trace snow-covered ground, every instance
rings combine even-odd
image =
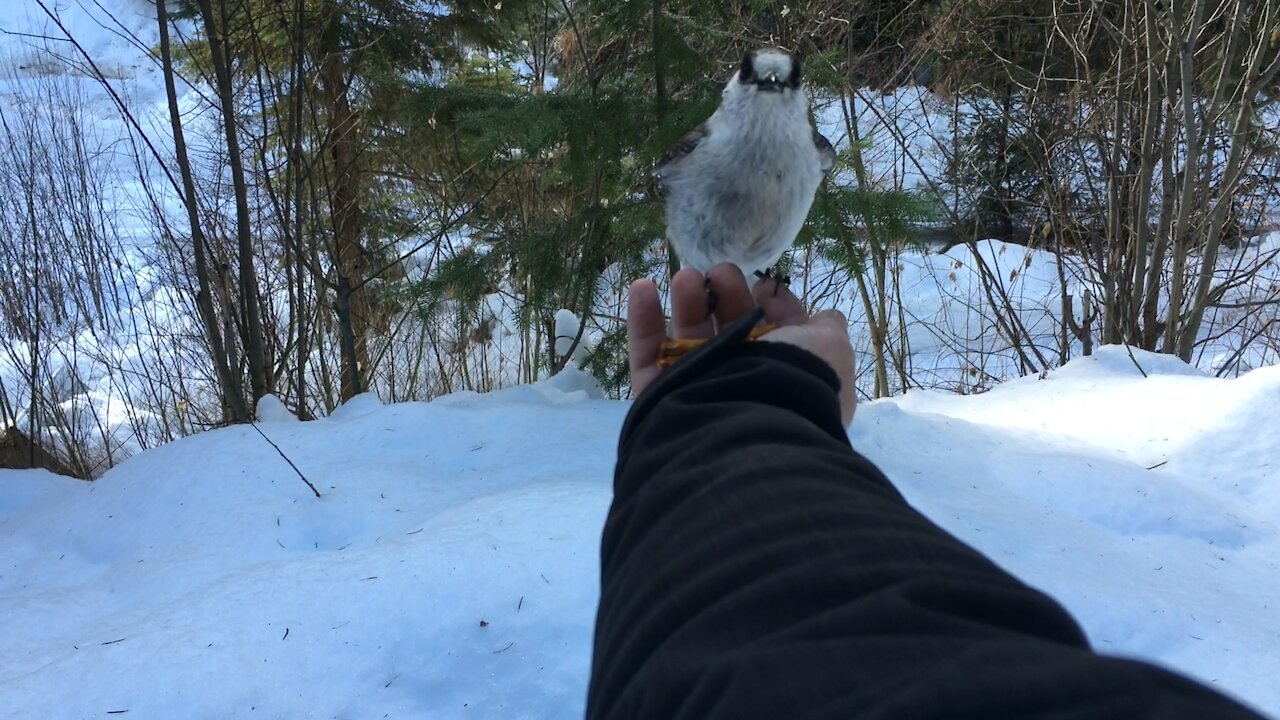
[[[597,544],[608,502],[617,431],[630,404],[596,398],[590,378],[570,371],[538,385],[387,406],[362,395],[325,420],[299,424],[277,407],[259,427],[323,494],[318,500],[276,450],[250,426],[211,431],[141,453],[90,485],[37,471],[0,471],[0,717],[83,719],[126,710],[128,718],[576,717],[583,709],[598,580]],[[1263,368],[1231,380],[1211,378],[1168,357],[1135,355],[1150,377],[1144,379],[1123,349],[1109,347],[1040,378],[1013,381],[978,397],[922,392],[860,406],[850,433],[854,445],[880,464],[916,507],[1008,569],[1060,599],[1081,621],[1098,650],[1149,659],[1176,668],[1276,716],[1280,709],[1280,451],[1264,428],[1280,427],[1280,367]]]

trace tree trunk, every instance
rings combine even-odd
[[[191,234],[193,257],[198,288],[196,303],[214,367],[219,382],[224,421],[243,422],[250,419],[241,379],[230,365],[213,300],[209,280],[209,266],[206,254],[206,239],[199,220],[195,188],[177,100],[170,46],[167,10],[164,2],[158,2],[157,9],[161,60],[177,163],[181,174],[183,201],[186,208]]]
[[[216,22],[210,0],[197,0],[209,41],[210,50],[226,139],[235,198],[238,257],[238,285],[243,317],[241,333],[249,369],[252,398],[254,403],[273,389],[272,367],[267,358],[267,346],[262,323],[259,288],[254,261],[251,221],[244,167],[238,136],[234,102],[234,94],[225,36],[220,33],[219,27],[225,27],[228,21],[225,0],[219,0],[220,19]]]
[[[360,202],[361,177],[359,159],[357,119],[351,108],[343,64],[337,47],[328,42],[321,63],[321,77],[330,123],[328,143],[334,170],[331,192],[333,232],[337,271],[339,276],[335,310],[340,326],[342,370],[341,398],[345,400],[366,390],[366,379],[369,373],[368,334],[372,318],[365,274],[365,250],[362,244],[363,220]]]
[[[1192,296],[1190,311],[1178,338],[1176,352],[1185,362],[1191,362],[1204,314],[1211,301],[1211,291],[1224,229],[1227,224],[1235,193],[1242,176],[1255,108],[1256,94],[1274,78],[1280,67],[1275,58],[1275,53],[1264,34],[1252,47],[1246,47],[1241,53],[1241,59],[1247,68],[1237,97],[1233,98],[1237,106],[1230,136],[1231,143],[1207,221],[1207,234]],[[1237,45],[1237,34],[1243,34],[1246,22],[1243,4],[1237,2],[1226,53],[1226,60],[1232,59],[1231,48]],[[1272,27],[1276,13],[1275,7],[1269,3],[1261,20],[1262,27]],[[1264,62],[1269,64],[1264,72]]]

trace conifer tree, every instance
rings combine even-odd
[[[560,360],[552,352],[554,312],[564,307],[581,316],[593,313],[602,275],[611,266],[624,277],[662,274],[670,256],[663,241],[663,208],[651,174],[656,160],[683,134],[708,117],[718,103],[723,83],[746,50],[795,39],[817,94],[834,97],[849,81],[831,62],[844,46],[823,53],[804,29],[812,25],[801,12],[780,14],[772,3],[630,2],[585,1],[545,7],[513,35],[510,48],[538,47],[537,39],[551,35],[549,54],[536,59],[495,54],[441,82],[420,83],[409,89],[404,122],[412,146],[428,149],[433,162],[468,171],[469,178],[449,189],[469,199],[448,202],[483,206],[468,218],[468,244],[411,293],[430,314],[447,307],[472,324],[480,323],[483,294],[507,282],[522,301],[519,320],[522,328],[540,327],[544,344],[533,370],[558,369]],[[799,242],[820,244],[822,251],[852,272],[859,272],[867,222],[885,225],[879,237],[889,240],[893,227],[927,214],[927,203],[909,195],[856,187],[846,178],[838,178],[821,190]],[[624,327],[613,322],[595,347],[587,366],[610,388],[625,384]],[[519,65],[546,72],[510,72]]]
[[[300,290],[293,311],[293,337],[284,342],[296,348],[296,389],[303,414],[309,348],[317,341],[306,338],[301,319],[309,303],[300,292],[309,277],[320,293],[309,301],[330,309],[341,362],[340,399],[367,390],[374,370],[369,338],[388,310],[375,292],[384,276],[399,266],[401,232],[414,225],[412,210],[405,206],[414,196],[384,179],[387,157],[396,154],[379,130],[387,125],[391,106],[385,97],[406,76],[430,76],[460,61],[470,47],[498,41],[503,20],[485,3],[453,2],[447,9],[403,0],[199,0],[182,0],[173,16],[180,21],[206,16],[208,31],[218,33],[229,62],[231,95],[220,101],[240,117],[233,132],[257,129],[251,145],[257,157],[244,163],[258,170],[254,192],[274,228],[258,227],[258,236],[275,236],[281,244],[291,284]],[[191,76],[211,79],[208,32],[187,46],[185,69]]]
[[[427,82],[412,87],[404,107],[408,144],[430,150],[421,162],[475,170],[449,178],[450,204],[472,204],[478,208],[468,219],[468,248],[448,259],[414,294],[433,313],[447,296],[471,323],[477,323],[483,291],[505,283],[521,300],[518,325],[545,339],[529,374],[558,369],[565,359],[552,353],[554,313],[564,307],[580,317],[594,312],[602,274],[611,267],[625,278],[651,274],[667,260],[662,244],[662,208],[651,179],[652,166],[668,145],[708,115],[718,95],[720,47],[714,52],[695,46],[699,37],[676,33],[661,4],[588,2],[556,6],[547,3],[514,33],[507,52],[465,67],[443,83]],[[591,365],[603,376],[619,364],[620,328],[614,328],[597,347]],[[516,48],[555,48],[539,57],[516,58]],[[510,72],[520,64],[532,71]]]

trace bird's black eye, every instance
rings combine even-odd
[[[788,85],[794,89],[800,87],[801,73],[801,59],[797,56],[792,56],[791,61],[792,66],[790,75],[788,79]]]
[[[753,54],[748,51],[743,57],[739,71],[739,81],[743,83],[753,82],[754,78]]]

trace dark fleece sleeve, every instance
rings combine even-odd
[[[836,374],[819,359],[799,349],[774,343],[743,343],[746,323],[678,363],[637,401],[623,426],[615,477],[615,494],[602,539],[602,581],[587,718],[841,718],[1084,717],[1253,718],[1260,717],[1203,686],[1148,664],[1101,657],[1092,653],[1080,628],[1058,603],[1012,577],[912,509],[878,469],[851,449],[838,408]]]

